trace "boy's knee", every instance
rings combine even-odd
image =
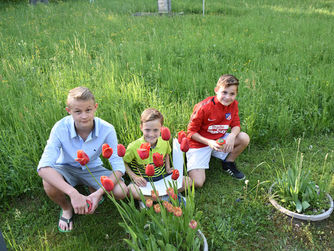
[[[203,187],[205,180],[201,179],[199,179],[201,180],[197,179],[192,180],[194,181],[194,184],[196,188],[200,188]]]
[[[192,179],[188,176],[184,176],[183,182],[183,186],[186,187],[190,187],[192,184]]]
[[[117,199],[123,199],[127,197],[129,193],[129,190],[127,186],[122,182],[120,182],[117,188],[117,189],[114,190],[114,194]]]
[[[189,177],[194,184],[196,188],[198,188],[202,187],[205,181],[205,170],[199,169],[194,169],[196,170],[192,170],[188,173],[189,175]]]
[[[139,190],[138,192],[136,191],[140,189],[138,187],[137,190],[133,184],[131,184],[127,187],[128,191],[127,193],[128,197],[132,197],[130,196],[132,195],[134,199],[140,199],[140,196],[138,194]]]
[[[250,138],[248,134],[243,132],[241,132],[240,134],[239,132],[239,136],[238,134],[241,143],[242,145],[247,146],[249,144],[250,140]]]

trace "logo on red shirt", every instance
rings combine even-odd
[[[227,120],[231,120],[231,113],[227,113],[226,112],[225,117]]]

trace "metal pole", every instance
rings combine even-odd
[[[203,0],[203,15],[204,17],[205,9],[205,0]]]

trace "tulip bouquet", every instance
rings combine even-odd
[[[177,180],[181,178],[178,170],[174,169],[172,175],[172,182],[165,183],[167,193],[170,200],[161,200],[152,180],[149,178],[152,187],[151,198],[147,198],[139,191],[142,200],[145,204],[146,208],[141,210],[137,209],[135,201],[131,195],[127,200],[121,201],[117,201],[111,192],[114,186],[112,180],[107,177],[101,177],[102,188],[115,205],[119,212],[123,220],[120,224],[130,236],[130,239],[125,239],[125,242],[130,246],[132,250],[199,250],[202,241],[198,235],[198,222],[202,213],[196,211],[194,197],[194,185],[187,187],[185,192],[186,198],[186,203],[178,199]],[[189,140],[186,136],[185,132],[182,131],[178,133],[178,141],[180,144],[180,149],[184,152],[189,151]],[[137,151],[141,159],[147,159],[149,155],[150,144],[143,143]],[[163,166],[163,157],[159,153],[153,156],[153,161],[155,166]],[[109,158],[113,152],[109,146],[105,144],[102,149],[102,157]],[[148,163],[145,168],[145,174],[151,178],[154,174],[154,166]],[[163,127],[161,133],[163,140],[170,140],[169,128]],[[117,150],[117,154],[122,158],[125,154],[125,147],[119,143]],[[85,161],[81,162],[82,151],[78,151],[78,161],[85,166],[88,162],[85,157]]]

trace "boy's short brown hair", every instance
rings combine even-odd
[[[160,120],[161,126],[163,126],[164,120],[164,118],[162,114],[157,110],[153,108],[147,108],[142,112],[140,122],[141,120],[141,126],[144,123],[158,119]]]
[[[234,85],[236,85],[238,89],[239,81],[235,76],[229,74],[225,74],[223,75],[219,78],[219,79],[217,83],[216,88],[224,87],[228,87]]]
[[[70,106],[71,101],[74,100],[80,100],[82,101],[93,100],[94,104],[95,102],[95,98],[93,94],[89,89],[85,87],[80,86],[70,90],[67,99],[67,106]]]

